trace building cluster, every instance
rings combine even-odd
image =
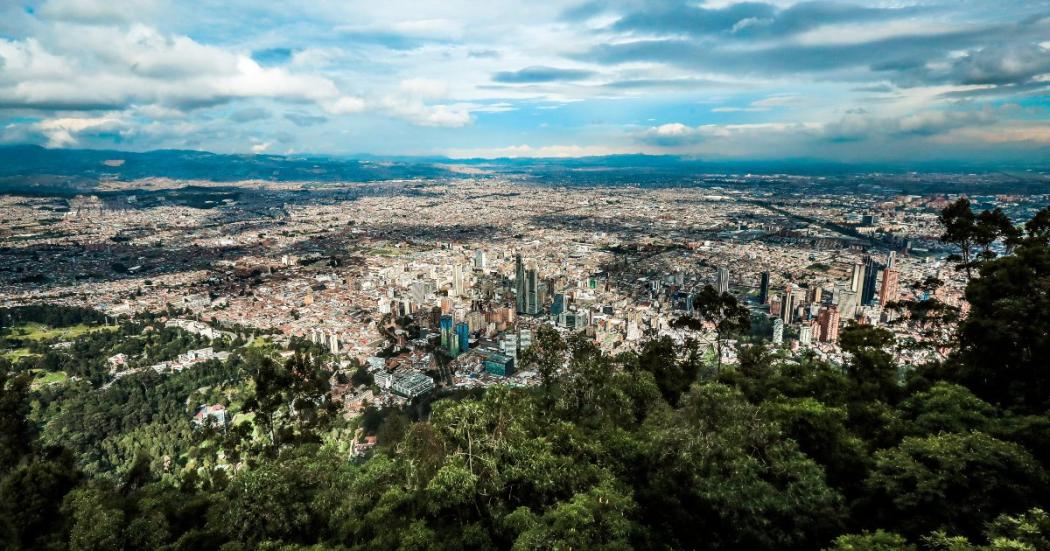
[[[567,334],[582,334],[610,355],[632,350],[651,336],[687,337],[673,322],[694,312],[694,298],[707,286],[738,297],[771,326],[765,336],[777,345],[811,349],[835,359],[839,332],[848,322],[882,324],[903,337],[922,338],[907,324],[894,324],[894,301],[930,299],[912,285],[935,277],[943,282],[936,298],[962,307],[963,277],[945,264],[936,212],[952,197],[904,194],[876,185],[840,191],[815,177],[702,175],[691,185],[646,188],[631,186],[539,186],[516,177],[487,175],[380,185],[350,184],[318,186],[253,182],[228,184],[253,189],[238,199],[222,198],[202,209],[165,202],[116,202],[87,194],[70,199],[0,196],[0,242],[5,248],[5,264],[0,269],[0,305],[47,302],[98,307],[113,315],[174,308],[187,314],[167,323],[209,338],[234,334],[222,327],[254,327],[311,340],[344,361],[367,361],[381,391],[372,401],[411,399],[442,385],[534,384],[538,377],[522,365],[537,325],[547,324]],[[1046,198],[988,197],[981,201],[1022,211]],[[185,183],[148,181],[135,184],[160,194]]]

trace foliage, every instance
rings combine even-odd
[[[586,338],[541,326],[520,360],[542,376],[539,388],[492,387],[483,392],[449,394],[434,401],[429,415],[414,418],[394,408],[370,408],[348,429],[330,395],[331,370],[323,350],[295,340],[287,361],[276,360],[270,347],[235,347],[231,358],[166,376],[148,371],[103,384],[106,355],[125,350],[143,365],[200,343],[180,332],[151,329],[153,319],[123,320],[117,330],[84,334],[73,345],[79,356],[48,355],[0,367],[0,549],[624,549],[1039,550],[1049,548],[1050,389],[1047,368],[1050,211],[1042,211],[1020,235],[999,213],[975,214],[957,203],[944,216],[947,238],[963,244],[973,273],[965,292],[972,309],[956,330],[942,332],[954,350],[947,360],[903,376],[892,352],[900,345],[884,329],[852,325],[841,332],[842,365],[833,364],[809,352],[793,356],[758,343],[738,346],[737,368],[706,372],[699,344],[658,337],[642,344],[637,353],[608,357]],[[708,292],[712,309],[682,323],[694,329],[713,326],[723,344],[747,330],[728,299]],[[243,420],[227,427],[190,428],[189,417],[199,403],[237,404]],[[27,371],[31,362],[50,363],[89,379],[33,389]],[[911,320],[955,326],[946,309],[914,307]],[[349,455],[352,436],[377,435],[379,444],[369,459]],[[366,373],[354,372],[354,384],[368,384]]]

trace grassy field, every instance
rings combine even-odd
[[[63,371],[53,372],[36,369],[30,371],[33,375],[32,388],[37,388],[51,384],[62,383],[69,379],[68,375]]]
[[[12,337],[33,340],[46,340],[51,339],[70,340],[93,331],[110,330],[115,329],[115,326],[91,326],[84,324],[80,324],[68,327],[56,328],[52,328],[42,324],[36,323],[27,323],[10,328],[8,334]]]
[[[257,336],[252,341],[247,344],[248,347],[259,348],[263,348],[268,346],[272,343],[265,337]]]
[[[19,348],[17,349],[9,350],[2,353],[2,357],[9,361],[13,363],[24,357],[33,355],[28,349],[24,348]]]

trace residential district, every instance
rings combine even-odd
[[[706,286],[735,296],[752,311],[752,335],[787,354],[814,354],[839,362],[838,333],[848,322],[886,326],[904,343],[930,337],[911,324],[897,322],[896,302],[934,298],[961,308],[962,276],[945,258],[951,252],[939,242],[938,211],[956,196],[942,194],[908,195],[874,186],[850,193],[822,191],[817,179],[744,175],[697,178],[697,185],[668,187],[608,186],[544,186],[511,176],[464,178],[359,184],[215,183],[155,180],[114,185],[102,192],[65,197],[0,196],[0,306],[46,302],[94,307],[113,317],[143,311],[172,312],[167,323],[212,339],[237,327],[268,330],[278,343],[297,335],[327,348],[340,366],[363,365],[374,375],[374,387],[340,387],[349,413],[370,405],[399,404],[441,388],[536,384],[539,374],[521,367],[521,358],[539,324],[584,335],[607,353],[629,352],[650,337],[669,336],[679,343],[693,337],[725,364],[735,362],[735,346],[718,347],[712,325],[699,333],[674,324],[675,319],[693,315],[694,297]],[[976,203],[1013,212],[1033,210],[1048,201],[1046,196],[971,196]],[[164,192],[188,185],[217,192],[216,198],[194,206],[166,200]],[[222,355],[205,348],[152,367],[159,372],[177,370]],[[897,359],[906,366],[940,353],[935,347],[901,347]],[[110,358],[113,376],[122,376],[122,358]]]

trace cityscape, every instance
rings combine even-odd
[[[901,195],[892,185],[872,194],[813,194],[806,179],[785,176],[701,175],[689,187],[551,187],[495,174],[412,181],[410,194],[399,193],[394,182],[391,193],[357,198],[354,186],[325,186],[318,200],[302,199],[301,190],[258,183],[270,192],[245,206],[230,198],[202,208],[163,201],[164,191],[207,182],[131,182],[117,190],[152,189],[161,195],[155,206],[138,203],[137,194],[78,195],[68,199],[4,196],[5,259],[2,301],[9,306],[49,303],[92,308],[114,317],[177,309],[184,329],[209,336],[214,327],[247,327],[271,333],[282,343],[295,336],[325,347],[342,366],[366,362],[383,381],[381,396],[338,396],[349,407],[370,403],[396,403],[431,388],[537,384],[537,373],[514,368],[536,325],[549,325],[566,335],[582,331],[609,355],[635,351],[648,338],[667,335],[680,344],[693,334],[671,322],[693,312],[693,298],[706,286],[735,296],[750,309],[755,338],[790,351],[841,363],[838,330],[852,322],[889,329],[900,340],[923,340],[918,327],[901,322],[897,302],[937,297],[951,307],[966,308],[962,295],[965,278],[945,261],[949,248],[940,242],[939,211],[958,194]],[[1050,200],[1050,195],[974,195],[981,205],[1029,216]],[[896,353],[902,367],[938,358],[939,351],[919,348]],[[434,379],[406,396],[391,383],[401,377],[429,373]],[[770,187],[799,190],[772,204]],[[714,353],[713,332],[696,336]],[[931,292],[919,285],[931,277],[943,283]],[[727,347],[724,360],[733,364],[733,347]]]
[[[1050,549],[1050,59],[1050,11],[1042,2],[722,1],[400,3],[138,0],[27,0],[0,5],[0,550],[618,550],[1038,551]]]

